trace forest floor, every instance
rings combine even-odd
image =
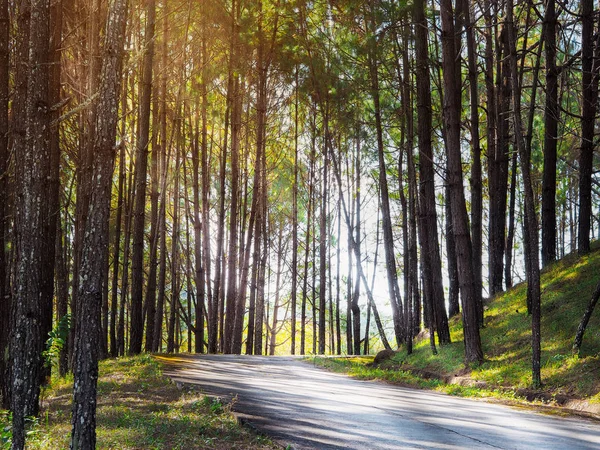
[[[378,379],[409,386],[432,389],[459,396],[496,398],[503,402],[532,404],[559,414],[580,411],[600,417],[600,308],[594,312],[586,331],[580,353],[574,355],[572,348],[577,328],[596,285],[600,280],[600,249],[597,244],[592,253],[582,257],[570,255],[546,268],[542,274],[542,388],[531,389],[531,320],[526,308],[526,283],[520,283],[507,292],[486,301],[484,327],[480,330],[485,359],[482,365],[465,368],[463,342],[462,323],[459,316],[450,319],[452,344],[437,347],[438,355],[432,355],[428,334],[419,335],[413,354],[407,355],[406,349],[401,349],[391,358],[379,364],[373,364],[373,357],[319,358],[315,361],[318,365],[363,379]]]
[[[106,360],[100,363],[100,377],[98,382],[97,449],[246,449],[253,450],[279,448],[267,438],[259,435],[239,424],[231,410],[232,405],[223,403],[218,399],[209,398],[193,390],[181,390],[168,378],[163,376],[159,363],[149,355]],[[71,426],[72,379],[53,379],[51,385],[42,391],[42,408],[39,419],[31,424],[27,439],[27,449],[68,449]],[[0,411],[0,449],[9,448],[10,427],[7,413]]]

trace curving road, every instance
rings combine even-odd
[[[600,449],[600,427],[595,422],[571,418],[552,417],[500,405],[448,396],[432,392],[399,387],[377,382],[356,380],[342,375],[325,371],[292,357],[267,357],[223,355],[170,357],[163,371],[177,382],[197,384],[207,394],[229,400],[237,396],[233,409],[240,418],[274,439],[295,449],[522,449],[551,450]]]

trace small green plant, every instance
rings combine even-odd
[[[12,419],[12,413],[6,411],[2,413],[0,424],[1,425],[0,434],[0,449],[9,449],[11,445],[12,441],[12,425],[11,427]]]
[[[42,354],[46,367],[58,365],[60,354],[66,342],[71,325],[71,316],[69,312],[61,318],[53,329],[49,333],[49,337],[46,343],[46,349]]]
[[[212,414],[222,414],[224,410],[223,404],[220,398],[218,397],[211,397],[205,396],[202,401],[203,405],[204,406],[208,408]]]

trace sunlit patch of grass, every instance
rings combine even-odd
[[[222,404],[220,400],[207,397],[197,392],[182,392],[167,378],[162,376],[159,362],[147,355],[102,361],[100,365],[100,377],[98,383],[97,432],[97,449],[257,449],[275,448],[273,443],[241,426],[231,412],[230,405]],[[68,448],[70,431],[72,379],[53,379],[51,387],[44,389],[41,414],[34,428],[36,432],[28,438],[27,449],[57,449]],[[0,420],[0,429],[8,425],[8,418],[5,414]]]
[[[365,366],[359,362],[337,362],[330,359],[319,364],[363,378],[374,378],[392,381],[398,379],[400,383],[420,387],[427,387],[424,382],[435,378],[448,381],[455,375],[466,376],[485,383],[476,387],[440,384],[434,388],[454,395],[471,396],[488,396],[512,399],[518,397],[517,390],[531,387],[531,317],[527,314],[526,297],[526,283],[520,283],[507,292],[488,301],[485,307],[485,326],[480,330],[485,359],[482,365],[464,368],[463,332],[460,317],[450,318],[452,345],[437,346],[438,354],[433,356],[429,344],[429,338],[425,336],[415,343],[412,355],[407,355],[405,348],[400,350],[394,358],[377,368]],[[599,278],[600,268],[600,243],[594,243],[592,253],[582,257],[572,254],[544,269],[541,280],[542,296],[542,390],[550,395],[564,394],[600,403],[600,310],[595,312],[587,328],[580,354],[573,356],[572,347],[577,327]]]

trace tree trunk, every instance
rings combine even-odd
[[[509,289],[512,287],[512,263],[515,223],[515,208],[516,196],[517,174],[517,153],[515,152],[512,158],[511,178],[510,187],[509,214],[509,219],[505,248],[506,261],[505,266],[505,278],[506,288]]]
[[[239,140],[240,140],[242,97],[240,91],[240,80],[236,75],[233,85],[232,129],[231,136],[231,201],[229,209],[229,227],[227,283],[225,327],[224,334],[224,345],[223,352],[227,354],[233,352],[233,347],[236,307],[238,299],[238,288],[237,284],[238,276],[238,250],[239,246],[238,239],[239,179],[240,174],[239,165]],[[235,51],[230,64],[235,64]],[[236,70],[235,65],[233,70]]]
[[[132,162],[130,161],[129,170],[129,179],[125,188],[125,194],[126,200],[124,204],[124,218],[125,222],[124,237],[124,243],[121,285],[119,312],[119,316],[117,330],[117,351],[119,355],[125,355],[126,338],[125,334],[126,324],[126,305],[129,292],[129,276],[131,240],[131,235],[132,219],[131,208],[133,201],[135,189],[132,180]]]
[[[8,185],[5,177],[0,177],[0,184],[0,387],[1,407],[6,409],[10,408],[10,384],[7,366],[6,350],[10,342],[11,310],[11,299],[6,284],[7,264],[5,250],[5,240],[7,197],[7,189]],[[9,150],[8,146],[9,102],[9,34],[10,20],[8,6],[8,0],[1,0],[0,5],[0,173],[4,174],[7,170]]]
[[[115,154],[113,149],[115,141],[122,61],[127,12],[127,0],[115,0],[110,7],[106,30],[105,53],[102,63],[96,127],[93,145],[94,162],[93,166],[92,191],[83,241],[80,273],[82,282],[79,287],[77,317],[78,325],[75,347],[75,360],[71,449],[90,449],[95,447],[96,439],[95,427],[96,423],[96,390],[98,375],[98,354],[100,326],[101,292],[102,283],[103,251],[108,245],[108,223],[110,212],[110,196]]]
[[[479,106],[478,83],[476,53],[474,32],[475,20],[471,18],[471,3],[467,0],[462,0],[465,21],[468,61],[468,70],[470,105],[470,127],[472,158],[470,183],[471,187],[471,232],[473,251],[473,266],[475,281],[475,292],[478,309],[479,324],[483,326],[482,277],[482,181],[481,152],[479,128]]]
[[[556,180],[557,158],[558,128],[558,120],[560,114],[558,100],[558,72],[556,64],[556,32],[557,20],[555,0],[548,0],[546,4],[545,30],[546,72],[546,100],[544,120],[545,124],[544,143],[544,162],[542,192],[542,245],[541,254],[543,267],[556,260]]]
[[[591,190],[594,149],[594,121],[596,113],[597,94],[594,86],[597,82],[594,75],[594,0],[581,0],[581,18],[582,22],[581,41],[582,101],[581,132],[581,142],[579,160],[579,212],[578,235],[578,253],[583,254],[590,252],[590,228],[592,212]]]
[[[382,222],[388,284],[388,291],[392,308],[396,344],[398,348],[405,339],[405,334],[402,326],[403,322],[402,301],[398,285],[391,214],[389,202],[389,195],[386,164],[385,160],[379,86],[377,56],[377,45],[375,41],[369,48],[369,66],[371,95],[374,105],[375,122],[377,139],[378,164],[379,174],[378,180],[382,213]],[[375,29],[374,11],[372,11],[369,19],[371,31]]]
[[[455,60],[457,56],[454,37],[455,33],[452,9],[452,4],[450,0],[442,0],[440,7],[442,26],[442,54],[444,97],[444,125],[447,141],[448,181],[451,197],[450,197],[454,230],[463,316],[463,323],[465,347],[465,363],[469,364],[474,362],[481,363],[483,359],[479,329],[479,321],[477,301],[477,296],[475,290],[475,276],[473,268],[472,245],[469,231],[466,205],[463,187],[463,179],[460,149],[460,107],[458,101],[457,89],[461,89],[456,82],[458,76],[455,72]]]
[[[579,353],[582,343],[583,337],[592,314],[595,307],[597,303],[600,298],[600,282],[596,287],[594,291],[586,309],[578,327],[575,338],[573,348],[574,353]]]
[[[15,229],[16,261],[14,300],[12,307],[12,331],[10,353],[12,357],[11,377],[12,387],[11,397],[12,425],[12,449],[23,449],[25,444],[25,420],[27,416],[37,415],[39,410],[41,356],[44,340],[42,325],[44,307],[40,302],[40,292],[44,285],[44,266],[46,205],[43,200],[46,195],[48,169],[51,161],[48,130],[51,114],[48,103],[49,59],[49,36],[50,2],[46,0],[35,0],[30,3],[29,33],[19,28],[17,40],[26,39],[28,51],[27,67],[27,94],[25,100],[25,139],[15,158],[16,197],[20,200],[16,203]],[[18,64],[25,61],[19,58]]]
[[[513,0],[508,0],[506,7],[507,33],[509,48],[509,59],[513,96],[513,113],[515,140],[521,164],[525,202],[525,217],[529,244],[526,249],[529,259],[529,269],[527,273],[527,282],[531,297],[532,333],[532,385],[537,388],[541,385],[541,344],[540,321],[541,312],[540,297],[540,280],[538,234],[537,221],[531,175],[531,155],[524,141],[522,122],[520,114],[521,90],[518,79],[517,66],[516,39],[513,17]]]
[[[146,24],[144,34],[144,51],[139,108],[138,139],[135,158],[135,197],[133,206],[132,261],[130,328],[129,354],[137,354],[141,352],[143,340],[143,282],[145,211],[146,204],[148,152],[152,93],[152,75],[154,51],[155,25],[155,0],[147,0],[146,7]]]
[[[318,354],[325,354],[326,340],[325,332],[326,328],[326,305],[327,253],[327,205],[329,200],[328,189],[329,154],[328,141],[329,134],[328,119],[328,106],[325,106],[324,129],[323,160],[322,179],[321,206],[319,226],[319,286],[318,329]]]
[[[431,136],[432,125],[431,100],[431,89],[429,75],[427,30],[428,26],[424,10],[425,6],[423,0],[417,0],[414,4],[413,16],[415,24],[415,40],[418,120],[417,125],[417,130],[419,153],[420,194],[419,229],[419,238],[421,245],[421,252],[424,269],[422,273],[424,278],[424,301],[436,302],[431,307],[434,316],[435,326],[440,344],[450,343],[450,336],[444,302],[441,266],[441,261],[438,238],[434,177],[433,154]]]
[[[358,128],[356,134],[355,179],[356,177],[355,204],[356,221],[354,229],[355,237],[354,241],[356,244],[355,254],[357,261],[362,258],[360,241],[361,243],[361,158],[360,135],[360,128]],[[354,282],[354,291],[352,295],[351,309],[352,313],[352,320],[353,354],[360,355],[361,327],[361,317],[359,305],[361,278],[357,276]]]
[[[488,280],[490,296],[502,291],[502,275],[504,248],[507,170],[502,170],[507,167],[508,157],[504,152],[505,147],[502,143],[504,138],[501,134],[502,126],[506,121],[506,115],[498,115],[498,98],[502,92],[502,81],[499,81],[498,86],[494,83],[494,56],[497,26],[493,22],[494,14],[489,0],[485,0],[484,7],[485,25],[487,29],[485,36],[485,73],[487,117],[486,133],[488,168],[489,216],[488,250],[489,258],[489,271]],[[503,80],[500,63],[498,61],[497,80]],[[497,47],[496,51],[501,51],[503,47]]]
[[[309,256],[310,258],[311,227],[312,221],[313,201],[314,193],[313,195],[315,155],[315,138],[313,133],[311,145],[311,153],[309,157],[309,164],[308,201],[305,239],[304,268],[304,272],[302,288],[301,313],[300,348],[300,355],[305,355],[306,333],[306,312],[308,292]]]
[[[179,341],[177,337],[178,311],[180,301],[179,256],[179,226],[180,221],[179,216],[180,190],[180,173],[182,154],[181,119],[177,119],[175,133],[176,133],[175,142],[176,147],[175,154],[175,162],[173,196],[173,203],[171,251],[171,301],[169,315],[166,352],[169,353],[175,352]],[[176,109],[177,113],[177,117],[181,117],[181,105],[177,105]]]
[[[160,154],[153,153],[153,162],[155,157],[159,166],[159,191],[157,195],[159,203],[157,221],[157,248],[159,252],[158,263],[158,271],[156,305],[156,311],[153,323],[148,323],[152,328],[152,352],[162,351],[162,339],[165,298],[167,252],[166,231],[167,180],[168,180],[170,149],[167,150],[168,143],[167,136],[167,85],[168,49],[167,44],[169,27],[167,9],[165,15],[163,19],[163,40],[161,52],[161,65],[163,72],[160,85],[160,107],[159,118]],[[149,290],[155,282],[150,276],[148,286]]]
[[[273,308],[272,324],[271,329],[269,347],[269,355],[273,356],[275,352],[277,332],[278,316],[280,305],[280,287],[282,267],[281,267],[284,259],[283,236],[283,226],[279,223],[279,231],[277,241],[277,267],[275,289],[275,300]]]
[[[299,104],[299,93],[298,64],[295,70],[295,92],[294,115],[294,160],[292,196],[292,243],[291,294],[291,333],[290,354],[296,355],[296,321],[297,299],[298,257],[298,171],[299,158],[298,160],[299,150],[298,142],[299,134],[299,120],[298,116]]]

